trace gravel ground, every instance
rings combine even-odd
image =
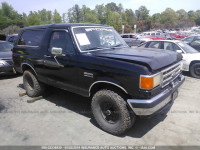
[[[175,146],[180,145],[200,145],[200,108],[199,110],[200,102],[200,89],[199,91],[200,80],[186,76],[186,80],[180,89],[178,98],[175,101],[172,107],[151,118],[138,118],[134,126],[125,134],[121,136],[113,136],[99,129],[92,116],[90,108],[90,100],[65,91],[53,88],[49,88],[43,99],[30,103],[26,103],[30,98],[27,96],[19,97],[19,92],[23,87],[21,76],[14,76],[4,77],[0,76],[0,145],[171,145]]]

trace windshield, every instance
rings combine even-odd
[[[10,50],[14,47],[9,43],[5,42],[1,42],[3,43],[0,43],[0,52],[5,52],[12,51]]]
[[[127,48],[127,44],[125,42],[113,28],[97,27],[76,27],[78,28],[74,28],[73,30],[75,37],[76,40],[81,51],[87,51],[101,49],[107,48],[124,47],[126,46]]]
[[[199,52],[187,44],[182,42],[178,42],[178,45],[187,53],[197,53]]]

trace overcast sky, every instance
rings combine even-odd
[[[0,0],[0,2],[6,2],[13,6],[14,9],[16,10],[20,13],[25,12],[25,13],[29,13],[29,11],[35,11],[40,10],[44,8],[48,10],[52,10],[57,9],[61,14],[67,12],[67,10],[76,4],[79,4],[79,6],[85,5],[93,9],[98,4],[106,4],[110,2],[114,2],[117,4],[122,3],[123,7],[126,8],[133,9],[134,12],[137,9],[142,5],[146,6],[149,11],[150,9],[150,14],[159,13],[163,11],[168,7],[169,7],[175,10],[184,9],[187,11],[200,9],[200,1],[198,0],[114,0],[65,0]]]

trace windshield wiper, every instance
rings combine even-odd
[[[99,49],[103,49],[105,47],[95,47],[86,49],[87,50],[94,50]]]
[[[123,45],[124,44],[120,44],[112,46],[112,48],[119,47]]]

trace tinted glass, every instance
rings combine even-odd
[[[52,34],[49,48],[50,51],[53,47],[58,48],[62,48],[63,54],[67,54],[72,53],[74,52],[74,48],[73,43],[71,39],[71,38],[67,32],[63,31],[55,31],[57,32],[53,32],[53,34]]]
[[[128,35],[123,35],[122,38],[129,38]]]
[[[2,42],[1,44],[0,42],[0,52],[6,52],[11,51],[11,50],[13,47],[10,43],[6,42]]]
[[[148,43],[145,43],[140,45],[137,47],[145,48],[147,44]]]
[[[169,42],[164,42],[164,49],[166,50],[170,50],[174,51],[174,48],[173,43]]]
[[[27,30],[23,32],[18,43],[18,45],[34,46],[40,46],[40,44],[42,40],[44,34],[44,30]]]
[[[179,42],[178,45],[187,53],[197,53],[199,52],[187,44],[182,42]]]
[[[160,42],[150,42],[149,46],[147,47],[150,48],[154,48],[159,49],[160,47]]]
[[[191,42],[192,47],[193,46],[199,46],[200,44],[200,39],[197,39]]]

